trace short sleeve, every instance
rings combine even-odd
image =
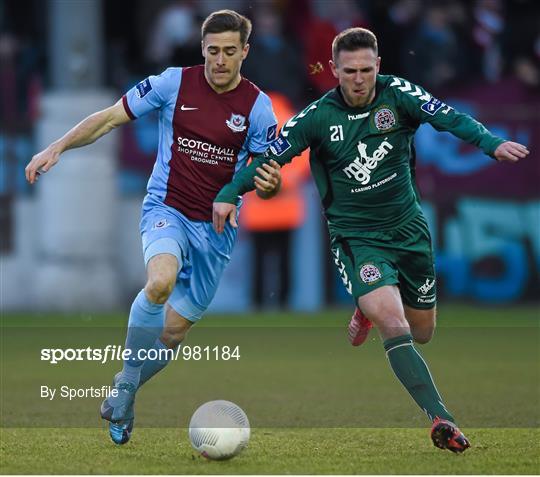
[[[262,92],[260,92],[251,111],[249,119],[250,125],[248,133],[248,139],[247,148],[250,153],[255,154],[262,153],[267,150],[271,142],[275,139],[277,130],[277,120],[273,111],[270,98]]]
[[[152,75],[137,84],[127,92],[122,99],[126,112],[131,119],[135,119],[154,110],[158,110],[171,101],[176,101],[176,99],[180,85],[182,72],[182,68],[169,68],[157,76]]]

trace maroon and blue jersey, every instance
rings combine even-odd
[[[130,118],[135,119],[153,110],[159,110],[159,143],[157,157],[147,188],[148,194],[179,211],[191,220],[212,221],[212,203],[219,190],[233,179],[234,175],[245,166],[250,155],[264,152],[275,137],[277,125],[269,97],[243,77],[235,89],[218,95],[210,86],[204,77],[204,65],[183,68],[169,68],[158,76],[150,76],[128,91],[123,97],[123,105]]]

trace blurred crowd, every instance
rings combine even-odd
[[[540,6],[532,0],[328,0],[172,0],[157,2],[134,2],[137,6],[126,11],[119,5],[123,2],[106,2],[106,15],[108,21],[107,36],[112,42],[108,62],[109,82],[122,89],[126,75],[136,73],[140,77],[172,65],[187,65],[200,63],[200,24],[207,14],[219,8],[233,8],[251,18],[254,26],[251,42],[252,51],[244,65],[243,74],[264,89],[285,93],[297,107],[336,86],[327,65],[331,55],[331,43],[335,35],[344,29],[355,26],[369,27],[378,35],[383,72],[404,76],[432,91],[445,89],[457,83],[469,81],[496,82],[507,75],[514,75],[530,87],[540,87]]]
[[[201,63],[200,42],[200,24],[211,11],[230,7],[251,17],[254,27],[251,39],[251,53],[243,66],[243,74],[264,90],[283,93],[297,109],[336,85],[327,65],[331,55],[331,42],[336,33],[348,27],[361,26],[372,29],[378,36],[383,72],[403,76],[436,94],[464,84],[495,82],[512,77],[527,87],[540,91],[540,6],[534,0],[202,0],[117,0],[101,2],[105,37],[106,85],[122,92],[148,74],[156,74],[171,65],[189,65]],[[0,3],[0,153],[20,146],[4,139],[29,132],[36,118],[40,93],[49,86],[47,43],[47,3],[41,0],[5,1]]]

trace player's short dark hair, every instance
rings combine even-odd
[[[367,29],[358,27],[355,27],[344,30],[335,37],[332,43],[332,58],[335,63],[340,51],[355,51],[359,49],[370,48],[378,55],[378,50],[377,39],[374,33]]]
[[[242,45],[246,44],[249,38],[252,28],[252,23],[248,18],[232,10],[225,9],[211,13],[203,22],[201,30],[202,39],[209,33],[221,33],[231,31],[240,33],[240,38]]]

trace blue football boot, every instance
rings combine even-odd
[[[133,384],[126,382],[119,382],[120,372],[115,375],[113,382],[114,389],[118,390],[118,397],[110,396],[104,400],[101,406],[100,413],[102,418],[109,421],[109,432],[112,440],[115,444],[122,445],[129,441],[133,429],[134,417],[134,406],[135,394],[137,389]]]

